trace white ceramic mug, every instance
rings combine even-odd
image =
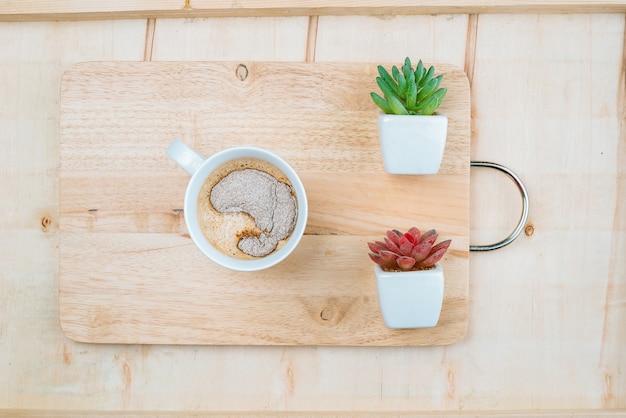
[[[191,175],[186,191],[184,201],[184,215],[187,228],[192,239],[201,252],[214,262],[229,269],[240,271],[256,271],[268,268],[275,265],[285,259],[297,246],[305,230],[308,214],[308,204],[304,187],[296,172],[288,163],[275,154],[263,149],[252,147],[234,147],[223,150],[206,159],[182,142],[176,138],[167,149],[167,155]],[[294,229],[284,245],[266,256],[248,260],[231,257],[213,247],[205,237],[200,227],[197,214],[198,196],[201,188],[208,176],[216,169],[228,161],[243,158],[252,158],[266,161],[281,171],[288,179],[291,184],[296,198],[297,210],[297,219]]]

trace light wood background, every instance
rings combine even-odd
[[[93,410],[120,412],[120,416],[156,416],[148,411],[165,411],[162,416],[191,416],[200,411],[213,411],[216,416],[368,416],[420,416],[436,409],[446,416],[626,416],[626,128],[625,17],[623,13],[568,14],[564,5],[560,14],[449,14],[453,8],[436,15],[334,16],[285,16],[75,21],[0,22],[0,195],[0,416],[108,416],[88,412]],[[76,344],[61,333],[57,298],[58,262],[59,85],[63,71],[76,62],[97,60],[400,61],[405,55],[461,66],[469,76],[472,94],[472,159],[493,161],[509,166],[525,180],[533,205],[524,235],[502,251],[470,255],[470,308],[468,333],[462,341],[451,346],[399,348],[130,346]],[[508,178],[480,168],[471,173],[471,244],[489,243],[509,233],[519,216],[520,201]],[[21,2],[3,1],[0,10],[5,12]]]

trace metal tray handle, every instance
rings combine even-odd
[[[470,245],[470,251],[489,251],[501,248],[511,243],[518,237],[527,221],[529,210],[529,202],[527,190],[521,180],[513,171],[506,167],[495,163],[482,161],[471,161],[471,167],[485,167],[495,169],[505,173],[514,181],[521,194],[522,200],[522,214],[518,223],[514,231],[507,237],[501,241],[490,245]]]

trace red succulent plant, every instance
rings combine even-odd
[[[443,256],[450,245],[451,240],[443,241],[434,246],[434,244],[439,234],[433,229],[421,234],[418,228],[413,227],[403,234],[397,230],[392,230],[388,231],[383,241],[368,242],[368,246],[370,250],[369,257],[385,271],[412,271],[428,269],[435,265]]]

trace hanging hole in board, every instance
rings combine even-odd
[[[246,80],[246,79],[248,76],[249,72],[247,67],[243,64],[239,64],[235,72],[237,77],[242,81]]]

